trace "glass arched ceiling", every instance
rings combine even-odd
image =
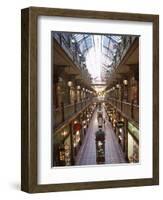
[[[75,40],[79,45],[80,50],[82,53],[84,57],[87,53],[88,53],[89,49],[93,47],[94,45],[94,37],[93,35],[85,34],[73,34],[73,37]]]
[[[89,72],[91,75],[93,82],[100,82],[105,81],[105,78],[106,72],[110,71],[112,63],[113,63],[115,55],[116,55],[119,48],[119,46],[122,40],[122,36],[108,35],[103,35],[83,34],[72,34],[72,37],[78,45],[82,55],[85,59],[84,59]]]

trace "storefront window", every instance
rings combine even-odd
[[[139,162],[139,147],[137,143],[130,134],[128,131],[128,156],[129,162],[133,162],[134,163]]]
[[[59,157],[60,163],[61,165],[65,165],[65,156],[64,145],[60,145],[59,150]]]
[[[122,148],[123,151],[124,149],[125,142],[124,139],[124,128],[122,127],[123,128],[119,128],[118,131],[118,139],[120,144]]]
[[[66,166],[71,165],[71,151],[70,140],[70,136],[67,138],[66,139],[64,142],[65,157],[65,165],[68,165]]]
[[[80,139],[80,131],[76,131],[76,133],[74,135],[74,147],[77,147],[78,143],[79,145]]]
[[[128,129],[134,136],[138,141],[139,139],[139,131],[132,123],[128,122]]]
[[[128,124],[128,156],[129,162],[131,162],[135,163],[139,162],[139,131],[133,124],[129,123]]]
[[[67,165],[71,165],[71,142],[69,132],[69,128],[68,126],[66,127],[61,131],[57,133],[56,133],[55,137],[54,146],[54,150],[55,154],[54,157],[54,161],[56,164],[57,165],[63,166]]]

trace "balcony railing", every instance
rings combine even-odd
[[[119,65],[121,61],[126,54],[126,53],[131,45],[134,41],[136,37],[137,36],[126,36],[122,38],[122,42],[120,44],[118,51],[118,53],[116,54],[114,62],[113,62],[111,67],[114,69],[115,68]]]
[[[68,35],[66,40],[65,38],[66,36],[62,37],[64,36],[60,33],[56,33],[55,32],[54,37],[61,47],[62,47],[69,57],[73,62],[82,72],[82,74],[84,74],[85,79],[89,82],[91,81],[90,76],[86,70],[86,69],[82,61],[82,58],[78,55],[81,54],[81,52],[79,52],[78,48],[73,44],[71,44],[70,39],[69,37],[68,39]]]
[[[114,108],[115,106],[117,110],[122,113],[128,118],[133,120],[137,123],[139,123],[139,105],[137,105],[130,103],[121,101],[111,98],[109,98],[108,101]]]
[[[67,120],[71,117],[76,113],[83,109],[84,108],[86,108],[92,101],[87,99],[77,103],[67,105],[61,104],[61,107],[58,108],[54,110],[54,116],[53,120],[54,124],[54,128],[55,128],[62,123]]]

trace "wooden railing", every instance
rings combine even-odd
[[[121,101],[111,98],[109,98],[108,101],[113,107],[117,107],[115,108],[120,112],[121,112],[127,117],[130,119],[134,120],[137,123],[139,123],[139,105],[137,105],[130,103]]]

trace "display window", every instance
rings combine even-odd
[[[70,136],[66,138],[64,142],[64,152],[65,156],[64,154],[65,160],[65,165],[67,166],[71,165],[71,147],[70,143],[71,145]]]
[[[135,163],[139,162],[139,131],[133,124],[129,122],[128,125],[128,158],[129,162],[131,162]]]

